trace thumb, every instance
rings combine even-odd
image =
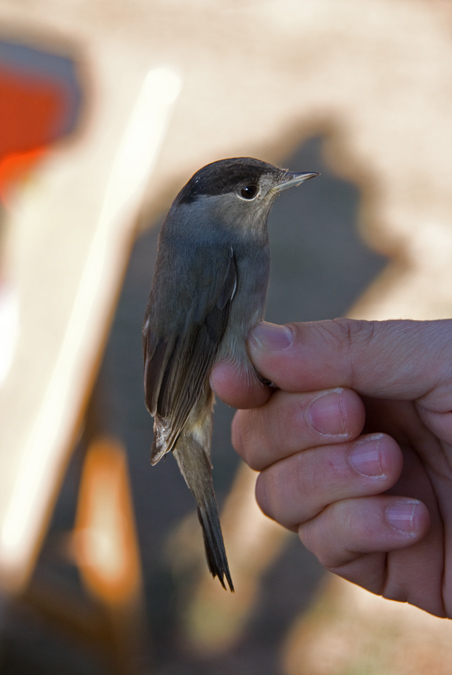
[[[251,331],[248,342],[249,354],[258,372],[285,391],[305,392],[341,386],[351,388],[363,395],[408,400],[441,395],[451,404],[449,393],[452,389],[452,320],[445,320],[421,322],[404,320],[394,321],[359,321],[348,318],[307,323],[296,323],[283,326],[262,322]]]

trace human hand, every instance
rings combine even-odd
[[[298,534],[301,540],[327,569],[379,595],[415,605],[437,615],[452,617],[452,321],[413,322],[409,321],[367,322],[342,319],[285,326],[261,323],[252,331],[248,344],[250,356],[258,372],[277,386],[277,390],[250,383],[228,363],[217,364],[211,375],[212,388],[229,404],[250,410],[237,411],[232,427],[233,444],[245,461],[259,472],[255,497],[264,513]]]

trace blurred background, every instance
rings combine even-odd
[[[452,3],[447,0],[303,0],[257,1],[105,0],[0,0],[0,674],[184,674],[339,675],[350,673],[449,673],[450,625],[411,608],[383,601],[326,574],[295,537],[261,515],[253,499],[255,475],[242,464],[230,445],[230,425],[234,411],[218,401],[215,412],[213,447],[214,479],[236,594],[227,594],[208,574],[194,504],[172,457],[150,467],[152,421],[143,403],[141,326],[152,277],[159,226],[178,190],[202,164],[224,157],[249,155],[300,171],[320,171],[322,177],[277,199],[269,220],[272,266],[267,319],[274,322],[307,321],[346,315],[369,319],[450,317],[452,304],[452,124]]]

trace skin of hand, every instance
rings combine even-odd
[[[452,617],[452,320],[371,322],[340,319],[283,326],[261,322],[250,334],[247,348],[257,371],[275,387],[250,382],[231,363],[221,362],[211,371],[211,387],[227,403],[241,409],[235,415],[232,430],[233,443],[240,456],[258,473],[255,496],[264,513],[297,534],[305,546],[314,553],[324,567],[340,576],[386,598],[410,603],[440,617]]]

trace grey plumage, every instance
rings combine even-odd
[[[195,498],[202,527],[209,569],[225,588],[225,579],[232,592],[233,586],[224,545],[211,475],[210,449],[214,398],[209,385],[209,374],[216,361],[233,360],[252,379],[256,373],[247,355],[246,338],[249,331],[264,315],[268,285],[270,258],[267,228],[267,217],[275,196],[283,189],[300,183],[318,174],[294,174],[253,158],[233,158],[212,163],[199,170],[182,189],[172,204],[159,236],[157,262],[143,328],[145,403],[154,419],[154,436],[150,462],[155,465],[168,451],[173,453],[188,486]]]

